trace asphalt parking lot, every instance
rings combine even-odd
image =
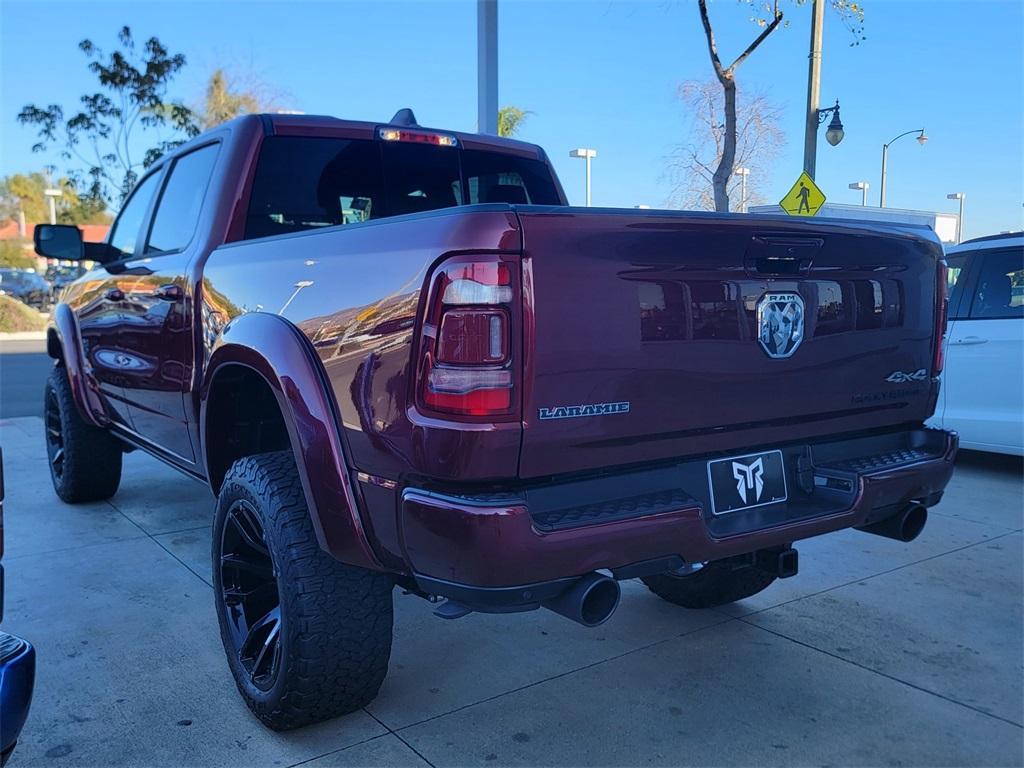
[[[137,452],[127,456],[121,489],[110,502],[71,507],[58,502],[50,487],[39,417],[0,420],[7,489],[5,516],[7,599],[4,627],[35,642],[39,653],[36,698],[12,766],[115,765],[221,766],[464,765],[1020,765],[1024,748],[1022,675],[1022,479],[1019,461],[965,453],[949,490],[919,539],[908,545],[852,531],[800,544],[802,572],[753,598],[721,610],[687,611],[662,602],[637,582],[625,583],[622,607],[608,624],[590,631],[545,611],[513,616],[473,615],[450,623],[432,616],[430,604],[396,593],[396,634],[390,672],[378,699],[362,712],[293,733],[277,734],[260,727],[237,695],[222,656],[210,586],[209,529],[213,501],[205,488]]]

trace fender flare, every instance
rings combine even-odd
[[[320,547],[342,562],[376,570],[387,570],[376,556],[361,517],[330,393],[326,386],[321,364],[314,354],[308,341],[294,325],[279,316],[265,313],[247,313],[232,320],[214,343],[200,389],[200,437],[201,459],[208,478],[210,467],[207,452],[207,426],[209,393],[218,373],[226,366],[243,366],[259,374],[273,392],[284,420],[314,527]]]
[[[75,316],[68,304],[59,303],[53,311],[47,333],[47,352],[50,357],[63,363],[67,372],[75,404],[82,418],[94,426],[105,427],[111,423],[95,389],[96,385],[86,368]]]

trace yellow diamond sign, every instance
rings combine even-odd
[[[787,214],[795,216],[814,216],[825,202],[825,195],[806,172],[803,172],[789,191],[779,203]]]

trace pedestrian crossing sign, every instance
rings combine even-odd
[[[801,173],[796,182],[779,204],[787,214],[794,216],[814,216],[825,202],[825,195],[806,172]]]

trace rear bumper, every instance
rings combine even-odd
[[[885,519],[915,501],[929,507],[937,503],[951,476],[957,448],[956,433],[920,428],[863,437],[766,447],[783,451],[790,490],[788,502],[716,517],[710,513],[706,463],[717,456],[689,459],[672,464],[513,490],[498,494],[465,494],[407,487],[401,496],[401,525],[406,559],[422,591],[506,610],[550,592],[556,594],[576,577],[598,569],[612,569],[620,579],[666,570],[679,561],[704,562],[739,555]]]

